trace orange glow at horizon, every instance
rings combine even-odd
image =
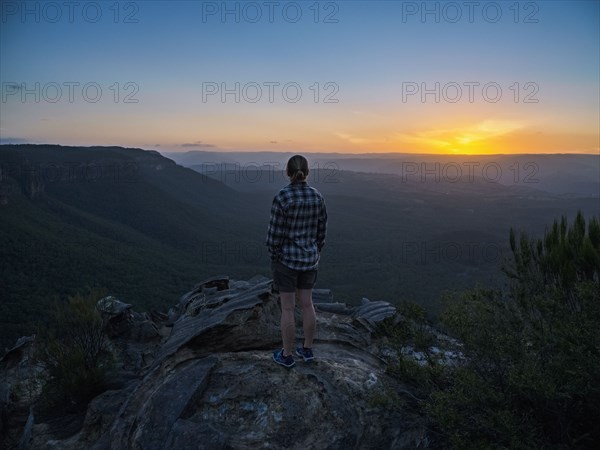
[[[600,154],[600,135],[589,123],[579,120],[579,127],[575,128],[572,123],[561,123],[551,118],[534,123],[526,118],[506,119],[512,114],[504,114],[498,118],[475,119],[466,117],[454,117],[444,120],[444,112],[423,117],[416,111],[409,117],[402,115],[364,113],[356,118],[338,110],[333,113],[320,115],[279,113],[276,117],[269,113],[253,115],[194,115],[173,117],[140,115],[128,119],[118,115],[106,116],[95,122],[82,122],[76,128],[58,118],[40,122],[36,130],[31,132],[33,141],[74,145],[118,145],[163,151],[183,152],[196,150],[217,151],[256,151],[359,154],[363,153],[409,153],[453,155],[472,155],[542,153],[567,153]]]
[[[421,130],[391,133],[385,137],[369,137],[337,133],[337,137],[345,142],[349,147],[360,148],[366,153],[374,152],[473,155],[524,153],[573,153],[600,154],[600,135],[562,131],[547,132],[539,131],[517,121],[485,120],[477,124],[459,127]]]

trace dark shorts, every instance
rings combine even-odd
[[[302,271],[291,269],[279,261],[271,263],[271,267],[273,275],[273,283],[275,288],[280,292],[294,292],[298,289],[312,289],[317,279],[317,270]]]

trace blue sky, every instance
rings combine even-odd
[[[0,80],[2,84],[0,135],[2,142],[46,142],[73,145],[119,145],[179,151],[194,149],[301,151],[471,153],[552,152],[598,153],[600,53],[599,1],[475,2],[406,2],[398,1],[272,2],[272,20],[267,2],[173,2],[151,1],[125,2],[2,2],[0,42]],[[468,83],[473,85],[473,102],[468,99]],[[220,88],[215,95],[206,95],[210,86]],[[273,86],[273,102],[268,101],[269,83]],[[296,102],[291,101],[299,86],[302,94]],[[68,86],[72,85],[74,101],[69,101]],[[233,92],[221,98],[221,87]],[[291,84],[288,98],[281,87]],[[237,12],[222,16],[224,7]],[[433,93],[421,96],[422,87]],[[502,97],[494,101],[498,87]],[[410,87],[420,90],[408,95]]]

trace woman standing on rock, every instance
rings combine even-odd
[[[317,272],[321,249],[325,243],[327,215],[324,199],[318,190],[308,185],[306,180],[309,172],[307,159],[300,155],[295,155],[288,160],[286,171],[291,183],[279,191],[273,200],[266,243],[271,256],[274,287],[279,291],[281,304],[281,327],[283,348],[274,352],[273,358],[276,363],[288,368],[293,367],[295,363],[292,353],[295,339],[295,323],[294,318],[295,300],[296,296],[302,308],[304,336],[304,345],[296,347],[296,354],[306,361],[314,360],[312,349],[316,325],[316,318],[312,298],[312,290],[317,278]]]

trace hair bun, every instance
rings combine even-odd
[[[295,155],[288,160],[286,171],[288,176],[292,182],[297,181],[305,181],[309,173],[308,162],[303,156],[299,155]]]

